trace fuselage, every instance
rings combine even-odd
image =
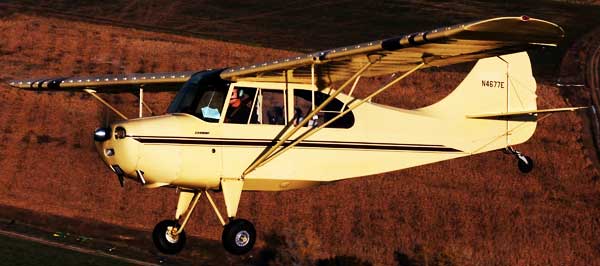
[[[119,166],[127,176],[139,180],[136,170],[143,171],[145,182],[150,186],[159,186],[168,185],[191,188],[218,188],[221,178],[231,178],[240,177],[242,173],[273,141],[286,126],[263,125],[212,124],[188,114],[177,113],[161,116],[130,120],[114,124],[113,131],[118,127],[126,129],[126,136],[120,140],[114,137],[107,141],[97,143],[102,158],[110,167]],[[367,121],[360,123],[360,112],[355,112],[357,121],[353,127],[346,129],[324,129],[300,144],[247,175],[245,181],[245,190],[283,190],[303,187],[336,180],[385,172],[467,155],[459,150],[437,143],[427,143],[425,134],[417,135],[409,134],[411,130],[390,124],[378,124],[379,128]],[[390,119],[397,121],[395,111],[375,106],[365,107],[374,109]],[[417,132],[439,132],[440,129],[424,128]],[[106,149],[113,149],[113,156],[107,156]]]
[[[225,118],[207,121],[189,113],[172,113],[161,116],[132,119],[111,124],[111,132],[124,130],[124,136],[119,137],[112,133],[109,140],[96,144],[102,158],[114,171],[116,166],[128,177],[142,182],[138,170],[142,173],[143,182],[149,187],[172,186],[200,189],[218,189],[221,178],[238,178],[249,165],[262,153],[286,130],[292,127],[294,113],[285,111],[283,124],[272,124],[267,121],[243,124],[227,123]],[[463,156],[467,154],[440,142],[431,142],[442,128],[442,124],[434,118],[375,104],[367,103],[349,113],[351,117],[333,127],[326,127],[296,146],[245,176],[244,190],[285,190],[305,187],[331,181],[385,172]],[[295,90],[312,93],[311,85],[293,84],[294,89],[284,93],[285,87],[278,83],[261,83],[259,87],[265,91],[277,91],[286,96],[279,104],[286,104],[284,110],[289,110],[301,100],[293,94]],[[352,106],[354,98],[341,93],[337,98],[338,105]],[[253,83],[234,83],[229,86],[228,91],[238,87],[258,86]],[[313,128],[308,126],[301,129],[295,136],[299,136]],[[336,111],[328,110],[331,114],[321,112],[320,116],[334,116]],[[320,94],[327,94],[330,90],[321,90]],[[317,123],[324,123],[324,118],[319,118]]]
[[[285,190],[305,187],[332,181],[392,171],[499,149],[524,142],[533,135],[536,120],[513,121],[493,119],[468,119],[469,114],[504,112],[517,109],[535,110],[535,81],[532,77],[528,58],[525,52],[480,61],[454,92],[439,102],[427,107],[415,110],[407,110],[366,102],[265,164],[244,175],[244,171],[262,154],[333,92],[330,88],[318,89],[309,84],[250,82],[227,83],[213,80],[201,73],[194,75],[176,96],[166,115],[127,120],[111,124],[111,137],[96,145],[103,160],[116,172],[140,181],[149,187],[171,186],[195,189],[219,189],[221,179],[244,178],[244,190]],[[300,136],[358,104],[357,99],[341,93],[308,123],[291,137],[284,147]],[[511,84],[501,88],[489,88],[481,81],[499,79],[493,71],[506,71],[504,60],[519,62],[510,69]],[[246,110],[236,112],[231,104],[237,94]],[[242,118],[231,119],[237,114],[243,114]]]

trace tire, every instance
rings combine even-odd
[[[255,243],[256,239],[256,232],[254,227],[252,223],[246,220],[242,219],[236,219],[231,221],[227,224],[224,227],[222,235],[222,242],[225,249],[229,252],[236,255],[241,255],[246,253],[250,251],[253,247]]]
[[[172,220],[165,220],[158,223],[155,227],[152,234],[153,241],[155,245],[159,251],[165,254],[176,254],[180,252],[184,247],[186,242],[186,238],[185,231],[183,231],[179,234],[176,237],[169,233],[172,228],[179,228],[180,226],[176,221]]]
[[[531,158],[527,156],[523,156],[523,157],[518,157],[518,166],[519,170],[523,173],[528,173],[532,171],[534,167],[534,163],[532,159]]]

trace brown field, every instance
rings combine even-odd
[[[535,136],[528,143],[517,147],[535,159],[537,169],[527,175],[519,174],[513,157],[496,152],[391,173],[344,181],[309,189],[275,193],[244,193],[238,216],[253,220],[259,232],[259,242],[252,254],[256,263],[267,261],[275,265],[312,264],[328,258],[381,265],[600,265],[600,179],[595,164],[586,156],[583,120],[574,113],[551,116],[540,123]],[[0,107],[0,204],[69,219],[91,220],[149,232],[157,222],[173,216],[177,197],[174,190],[163,189],[147,190],[129,182],[121,189],[116,178],[97,157],[91,135],[92,130],[113,117],[87,95],[71,93],[35,93],[11,89],[4,82],[13,78],[110,73],[193,70],[247,64],[291,55],[291,52],[128,29],[17,14],[0,18]],[[430,70],[418,73],[375,101],[405,107],[423,106],[442,97],[465,75],[459,68],[451,70]],[[208,204],[200,204],[187,231],[191,235],[210,240],[220,240],[221,229]],[[556,87],[543,83],[538,86],[540,108],[569,106]],[[131,116],[137,112],[136,98],[130,95],[116,95],[106,97]],[[163,93],[145,96],[153,110],[164,111],[171,95]],[[202,258],[203,249],[185,249],[180,256]],[[37,222],[21,212],[17,219]],[[236,259],[228,256],[223,263],[233,264]],[[78,228],[76,224],[62,224],[67,227]]]
[[[105,1],[89,0],[75,4],[68,0],[2,0],[0,6],[10,12],[21,12],[114,25],[121,25],[154,31],[167,32],[199,37],[298,51],[314,51],[419,31],[476,20],[502,16],[516,16],[525,15],[552,21],[564,27],[567,33],[566,39],[569,43],[600,23],[600,7],[595,0],[525,0],[515,1],[493,0],[450,0],[446,1],[426,0],[367,1],[355,0],[320,1],[302,0],[285,1],[271,0],[246,0],[242,2],[235,0],[151,0],[117,0]],[[549,58],[538,58],[537,63],[554,63],[559,57],[553,56]]]

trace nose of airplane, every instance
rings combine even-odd
[[[113,127],[99,128],[95,130],[93,136],[98,153],[102,159],[120,179],[118,180],[122,183],[124,178],[130,178],[136,180],[140,179],[140,174],[136,170],[138,158],[138,142],[125,138],[126,134],[125,128],[119,126]]]
[[[180,177],[182,161],[182,153],[180,145],[168,145],[146,141],[150,139],[159,139],[163,136],[179,136],[189,131],[189,128],[182,129],[182,124],[192,124],[197,131],[196,119],[194,117],[171,115],[167,115],[132,119],[116,122],[105,128],[98,128],[93,134],[97,150],[101,158],[120,179],[129,178],[148,187],[155,187],[168,185]]]

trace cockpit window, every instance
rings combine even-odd
[[[286,125],[286,104],[284,91],[278,90],[258,88],[240,87],[234,87],[231,93],[227,114],[225,118],[225,123],[250,124],[259,124],[282,125]]]
[[[311,112],[313,106],[318,106],[328,98],[328,95],[318,91],[314,91],[298,89],[294,89],[294,124],[299,123],[307,115]],[[328,104],[316,115],[308,122],[307,126],[311,127],[315,127],[331,120],[338,116],[339,114],[348,109],[339,99],[334,99]],[[329,128],[349,128],[353,126],[355,121],[354,114],[350,111],[341,117],[332,122],[325,127]]]
[[[235,86],[232,90],[230,97],[229,105],[226,112],[227,112],[224,122],[227,123],[243,124],[247,124],[257,119],[255,114],[251,113],[252,106],[255,104],[256,98],[256,88],[243,87],[239,87]]]
[[[229,84],[222,80],[214,78],[214,75],[209,75],[213,73],[206,73],[202,72],[194,75],[181,89],[169,107],[167,113],[185,113],[193,115],[207,122],[217,122],[221,119],[224,104]]]
[[[280,90],[259,89],[256,103],[253,109],[253,114],[257,114],[257,121],[253,122],[253,124],[285,125],[287,121],[286,116],[286,106],[285,95],[284,91]]]

